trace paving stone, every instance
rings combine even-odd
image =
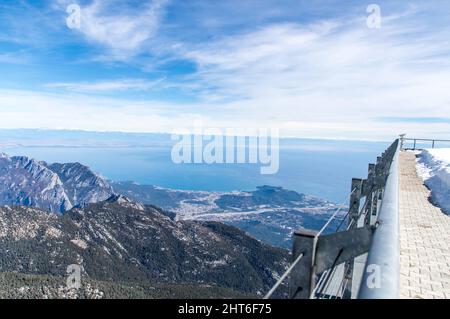
[[[416,170],[416,159],[414,153],[405,151],[400,154],[399,171],[400,244],[401,264],[400,297],[420,299],[450,298],[450,216],[443,213],[441,209],[431,204],[429,200],[430,192],[424,185]]]

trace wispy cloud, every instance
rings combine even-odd
[[[381,115],[395,117],[407,116],[426,117],[439,117],[450,111],[450,94],[444,83],[450,83],[450,41],[450,28],[431,26],[417,14],[416,8],[384,17],[382,29],[367,29],[365,13],[350,20],[334,19],[305,25],[292,23],[286,24],[272,24],[244,34],[223,37],[207,44],[181,47],[180,54],[197,62],[199,70],[191,79],[201,86],[195,91],[208,101],[212,101],[249,118],[263,120],[272,119],[272,123],[285,127],[294,134],[316,122],[316,130],[341,131],[345,127],[353,126],[357,132],[360,123],[364,123],[368,135],[371,127],[386,127],[385,123],[376,123],[373,119]],[[401,126],[386,128],[392,133]],[[230,96],[234,100],[229,103]]]
[[[61,89],[70,91],[81,92],[93,93],[98,92],[110,92],[125,91],[129,90],[134,91],[148,91],[153,89],[162,83],[164,80],[163,78],[157,80],[151,81],[140,79],[126,79],[105,81],[91,82],[87,82],[55,83],[51,83],[46,85],[47,88]]]
[[[187,127],[186,123],[192,123],[196,115],[181,112],[182,107],[177,107],[163,102],[153,101],[137,101],[121,99],[117,99],[70,93],[46,93],[18,90],[0,90],[0,103],[1,107],[0,128],[29,128],[52,129],[75,129],[99,131],[151,132],[170,132],[173,127]]]
[[[443,123],[450,124],[450,118],[438,117],[386,117],[382,117],[380,118],[376,118],[377,121],[393,123],[404,123],[402,122],[411,123]]]
[[[446,12],[450,6],[442,1],[417,2],[408,7],[405,2],[379,1],[382,9],[382,25],[380,29],[370,29],[366,26],[367,8],[358,1],[329,1],[335,5],[326,5],[320,1],[285,0],[281,1],[227,1],[217,4],[203,1],[169,2],[161,0],[127,3],[123,1],[86,0],[82,6],[82,22],[80,31],[71,31],[64,26],[65,39],[73,45],[64,48],[72,59],[65,64],[63,55],[57,67],[49,64],[48,73],[55,72],[55,77],[43,76],[46,89],[56,95],[23,90],[19,92],[3,91],[0,95],[1,114],[0,127],[45,127],[54,128],[62,123],[81,129],[155,131],[190,126],[192,118],[202,117],[205,125],[217,127],[279,127],[283,135],[304,137],[365,138],[390,138],[400,133],[442,136],[448,135],[450,125],[444,121],[387,121],[382,119],[420,118],[440,119],[450,112],[450,93],[446,85],[450,80],[450,29]],[[152,100],[139,105],[127,99],[128,91],[148,91],[167,88],[171,91],[158,101]],[[169,99],[172,92],[194,96],[196,102],[178,103]],[[64,25],[65,7],[71,0],[59,0],[59,24]],[[111,92],[118,92],[116,100],[100,100],[98,94]],[[67,114],[77,121],[63,122]],[[109,121],[100,119],[106,113]],[[121,62],[116,64],[106,63],[112,60]],[[84,59],[90,62],[74,63]],[[21,34],[13,31],[9,36]],[[261,6],[266,10],[256,10]]]
[[[195,47],[185,47],[184,56],[195,61],[199,67],[199,71],[194,78],[204,85],[206,94],[212,92],[228,97],[232,94],[248,98],[256,98],[269,95],[284,97],[301,97],[340,94],[372,93],[373,98],[390,94],[401,93],[414,86],[430,85],[430,79],[441,80],[448,75],[443,66],[449,67],[447,55],[450,51],[449,43],[437,41],[450,33],[448,28],[439,32],[430,33],[423,30],[410,30],[408,25],[400,20],[386,19],[385,24],[381,30],[372,30],[365,27],[365,17],[361,14],[361,18],[354,21],[329,21],[305,26],[294,24],[275,24],[241,35],[228,37]],[[448,94],[443,88],[440,93]]]
[[[4,53],[0,53],[0,63],[15,64],[22,64],[29,61],[30,57],[26,54],[24,52],[18,51],[20,52],[16,52],[10,53],[12,52]]]
[[[81,25],[79,31],[90,41],[103,46],[110,50],[110,53],[113,58],[123,59],[131,57],[138,53],[142,52],[143,48],[149,44],[148,41],[154,37],[160,25],[168,0],[154,0],[149,3],[144,2],[141,10],[134,10],[128,13],[120,4],[121,1],[109,1],[95,0],[89,5],[82,7],[81,16]]]

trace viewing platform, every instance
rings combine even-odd
[[[348,209],[344,216],[338,217],[342,206],[333,214],[319,231],[303,229],[294,232],[293,262],[287,270],[265,297],[267,300],[289,275],[289,293],[291,298],[300,299],[314,298],[321,299],[450,299],[450,217],[430,200],[431,193],[427,186],[431,177],[427,177],[425,182],[418,174],[416,159],[417,142],[431,142],[431,148],[435,148],[437,142],[450,143],[450,140],[405,139],[404,135],[393,143],[377,158],[376,163],[369,163],[367,178],[352,178]],[[444,189],[443,198],[447,200],[448,180],[446,161],[430,162],[437,166],[440,173],[435,173],[434,168],[429,168],[437,178],[433,180],[433,199],[437,189]],[[422,149],[419,168],[422,174],[425,169],[422,162],[430,150]],[[340,225],[329,233],[323,233],[336,219]],[[406,142],[413,140],[413,148],[407,148]],[[447,207],[441,201],[442,196],[438,196],[440,207]]]
[[[401,151],[399,158],[399,197],[400,241],[400,298],[421,298],[425,299],[436,298],[450,298],[450,216],[446,215],[439,207],[433,205],[429,200],[430,192],[416,172],[416,158],[414,153],[409,151]]]

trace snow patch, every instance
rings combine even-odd
[[[450,148],[444,148],[440,149],[427,149],[416,153],[417,159],[417,165],[416,166],[418,175],[423,179],[425,184],[431,191],[431,195],[432,201],[440,207],[446,214],[450,214]]]
[[[88,246],[86,242],[81,239],[72,239],[71,242],[75,245],[84,250],[85,248],[86,250]]]
[[[62,231],[54,227],[50,227],[46,229],[45,235],[48,237],[57,238],[61,237],[62,233]]]

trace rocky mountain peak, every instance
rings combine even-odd
[[[104,201],[107,203],[117,204],[123,207],[136,209],[139,210],[145,210],[144,205],[141,204],[136,202],[137,201],[132,200],[125,196],[120,194],[113,194],[113,195]]]
[[[0,205],[25,206],[36,207],[53,212],[62,213],[70,209],[75,206],[102,201],[107,199],[114,193],[112,188],[108,182],[92,171],[90,168],[79,163],[57,164],[47,164],[46,162],[38,161],[26,156],[12,156],[12,158],[3,152],[0,156]]]

